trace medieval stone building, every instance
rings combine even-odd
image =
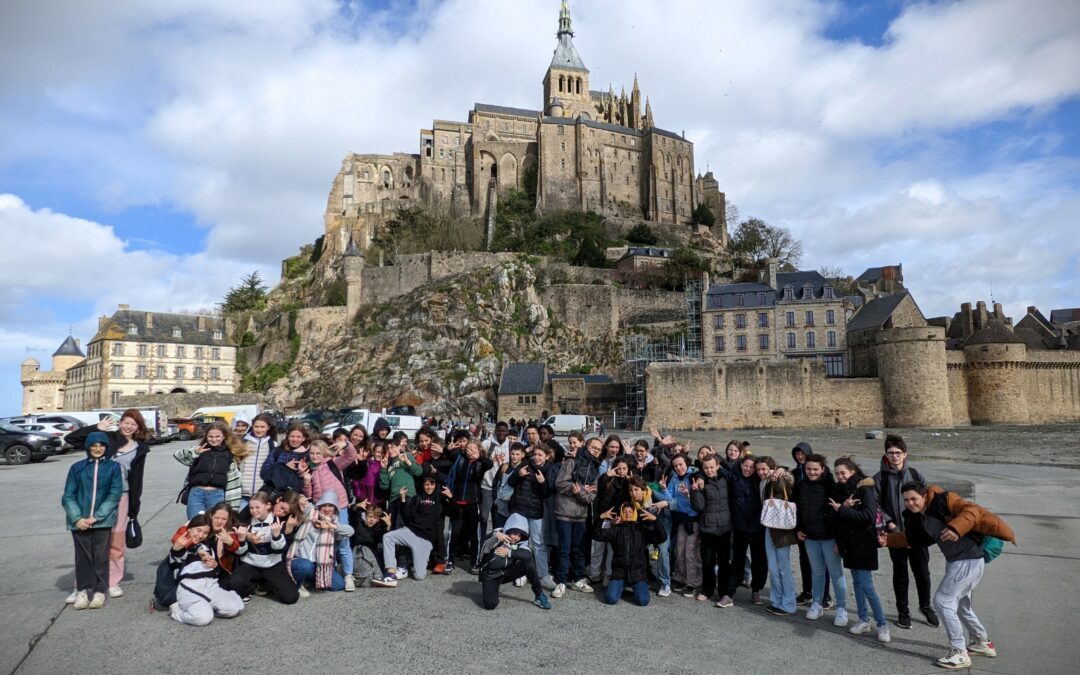
[[[630,93],[591,89],[590,73],[574,44],[570,12],[564,0],[560,11],[556,48],[543,80],[540,110],[476,103],[465,122],[435,120],[430,129],[420,130],[419,154],[348,154],[333,182],[325,216],[324,251],[335,259],[342,254],[351,236],[363,248],[369,244],[376,229],[399,209],[445,198],[462,212],[484,217],[500,191],[535,187],[536,205],[541,212],[559,210],[591,211],[613,218],[680,225],[690,223],[695,205],[706,202],[717,216],[720,240],[725,240],[724,197],[711,174],[695,178],[693,146],[684,136],[655,126],[650,100],[642,94],[635,75]]]

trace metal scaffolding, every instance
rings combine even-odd
[[[687,309],[687,357],[694,359],[701,359],[703,354],[701,322],[701,308],[703,281],[702,277],[694,279],[687,279],[685,286]]]

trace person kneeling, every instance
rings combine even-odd
[[[397,567],[396,547],[400,545],[410,549],[413,567],[413,578],[419,581],[426,578],[428,561],[442,528],[445,502],[451,491],[444,487],[441,494],[437,493],[437,479],[430,475],[423,478],[421,491],[408,500],[406,487],[402,487],[399,492],[400,504],[405,505],[399,510],[403,517],[404,526],[385,534],[383,538],[383,556],[386,575],[382,580],[372,579],[372,586],[396,588],[398,580],[408,577],[407,569]]]
[[[523,576],[527,577],[535,597],[534,604],[544,609],[550,609],[551,605],[543,591],[528,540],[528,521],[522,514],[512,514],[506,521],[504,528],[495,530],[483,544],[480,555],[479,578],[482,585],[482,601],[485,609],[492,610],[499,605],[499,588],[502,584],[511,582]]]
[[[204,545],[199,545],[197,552],[198,559],[187,564],[178,574],[177,602],[171,607],[171,618],[187,625],[204,626],[212,622],[215,616],[230,618],[238,615],[244,609],[244,603],[241,597],[235,592],[222,589],[218,583],[218,563],[211,551]]]
[[[606,589],[605,602],[612,605],[617,603],[626,585],[632,586],[635,602],[640,606],[646,606],[651,598],[646,577],[649,564],[648,544],[660,545],[667,539],[664,530],[659,526],[655,515],[645,510],[636,509],[632,503],[623,503],[618,516],[613,515],[613,508],[601,514],[600,519],[606,522],[594,532],[594,540],[611,544],[613,554],[611,579]]]
[[[327,490],[322,493],[316,508],[308,507],[287,555],[289,572],[295,581],[300,597],[306,597],[310,594],[304,586],[305,581],[312,580],[317,590],[341,591],[346,589],[345,577],[335,569],[340,542],[347,541],[354,531],[351,526],[340,521],[338,513],[338,499],[335,490]]]

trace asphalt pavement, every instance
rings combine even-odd
[[[854,637],[826,621],[773,617],[749,603],[748,590],[739,589],[734,608],[722,609],[680,597],[657,598],[645,609],[625,602],[610,608],[593,596],[570,591],[547,612],[532,605],[528,588],[503,587],[503,602],[494,613],[480,609],[477,578],[460,571],[451,576],[403,581],[397,589],[360,588],[356,593],[316,594],[291,608],[257,596],[238,618],[193,629],[149,610],[155,567],[165,554],[169,536],[184,519],[183,506],[174,503],[186,470],[170,457],[178,443],[154,447],[148,460],[141,518],[146,544],[128,554],[127,594],[98,610],[76,611],[63,603],[73,580],[73,551],[59,502],[68,467],[82,455],[73,453],[38,464],[0,467],[0,541],[0,628],[0,672],[36,673],[237,671],[245,668],[265,673],[306,672],[415,672],[460,671],[667,672],[939,672],[932,661],[946,653],[944,630],[928,627],[917,614],[911,631],[892,627],[893,642],[880,645],[872,636]],[[979,502],[1001,513],[1016,530],[1021,543],[989,566],[974,605],[1000,651],[997,659],[974,657],[976,670],[1010,673],[1075,673],[1077,647],[1074,605],[1080,580],[1080,470],[1047,467],[930,462],[916,464],[929,478],[974,480]],[[895,619],[888,558],[883,552],[875,583],[891,619]],[[934,550],[931,569],[935,582],[943,574],[943,557]],[[849,588],[848,604],[854,616],[854,599]]]

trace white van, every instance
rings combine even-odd
[[[572,431],[579,431],[586,435],[594,432],[594,420],[593,416],[583,415],[567,415],[562,414],[550,416],[544,423],[552,427],[555,436],[561,437],[567,435]]]
[[[416,432],[421,428],[423,421],[419,416],[388,414],[382,414],[365,409],[353,409],[346,414],[340,423],[329,424],[323,428],[322,433],[330,435],[339,427],[349,429],[356,425],[363,425],[369,432],[373,431],[375,422],[381,418],[385,418],[391,429],[391,432],[402,431],[409,435],[410,439],[414,437]]]

